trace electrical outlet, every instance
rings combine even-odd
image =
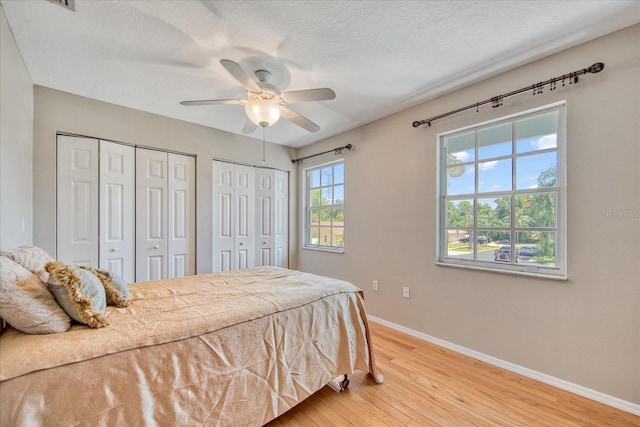
[[[403,297],[409,299],[410,297],[410,290],[409,286],[404,286],[403,289]]]
[[[373,290],[375,291],[379,291],[379,284],[377,280],[374,280],[373,283]]]

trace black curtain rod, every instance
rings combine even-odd
[[[352,148],[352,144],[347,144],[347,145],[323,152],[292,160],[292,163],[297,164],[301,164],[304,160],[332,152],[336,155],[337,155],[341,154],[344,149],[349,150],[353,149]]]
[[[520,89],[482,101],[426,119],[418,121],[414,121],[412,125],[416,128],[424,124],[431,126],[431,122],[475,107],[477,112],[478,107],[485,104],[492,103],[493,108],[501,107],[503,99],[509,97],[531,90],[533,91],[533,95],[541,94],[545,85],[550,85],[550,90],[556,90],[556,82],[561,81],[563,87],[565,84],[565,80],[569,80],[569,84],[578,83],[578,76],[590,73],[598,73],[604,69],[604,63],[598,62],[586,68],[567,74],[556,77],[543,82],[536,83],[530,86],[524,87]]]

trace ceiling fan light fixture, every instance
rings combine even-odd
[[[280,118],[281,114],[280,106],[276,100],[256,97],[257,98],[250,99],[245,105],[245,111],[249,119],[258,126],[265,127],[274,125]]]

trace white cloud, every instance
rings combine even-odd
[[[466,162],[470,160],[471,156],[472,155],[468,152],[470,151],[459,151],[461,152],[452,153],[452,155],[462,162]]]
[[[489,170],[493,168],[497,165],[498,161],[488,161],[490,162],[479,163],[478,166],[480,171],[484,171]]]
[[[536,140],[531,142],[532,146],[537,150],[540,150],[557,147],[557,137],[556,133],[551,135],[547,135],[540,138]]]

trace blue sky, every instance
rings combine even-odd
[[[540,173],[557,163],[557,151],[539,153],[538,151],[557,147],[557,139],[555,134],[545,136],[518,140],[516,144],[517,155],[516,162],[516,189],[521,190],[529,188],[537,188],[537,181]],[[511,191],[512,162],[511,158],[496,159],[496,157],[511,155],[512,146],[511,141],[488,145],[480,148],[478,152],[479,160],[478,164],[479,192],[483,193],[497,191]],[[464,172],[458,177],[447,176],[448,182],[448,195],[468,194],[474,192],[475,174],[475,167],[473,163],[464,165]],[[454,157],[463,162],[473,161],[475,156],[474,149],[470,149],[451,153]]]

